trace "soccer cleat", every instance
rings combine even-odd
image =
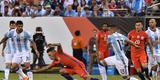
[[[24,80],[29,80],[29,76],[28,78],[27,76],[22,79]]]

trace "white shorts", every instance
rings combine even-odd
[[[30,63],[31,60],[29,52],[23,52],[19,53],[15,53],[13,58],[12,63],[18,63],[16,64],[26,63]]]
[[[110,56],[112,57],[108,57],[104,59],[108,66],[109,65],[115,66],[121,76],[128,76],[129,75],[128,68],[128,59],[127,58],[123,60],[125,61],[124,64],[121,60],[117,60],[116,56]]]
[[[152,66],[150,67],[157,65],[158,64],[157,61],[158,58],[156,56],[156,59],[153,58],[151,53],[147,52],[148,60],[148,65]]]
[[[14,54],[12,53],[5,53],[4,59],[5,57],[5,63],[12,63],[12,61]]]

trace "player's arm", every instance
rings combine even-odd
[[[153,46],[150,40],[151,39],[147,39],[147,41],[146,41],[149,47],[152,54],[153,55],[154,55]]]
[[[1,39],[0,44],[0,45],[5,42],[7,41],[8,37],[5,36]]]
[[[35,51],[37,56],[39,57],[39,53],[37,49],[36,43],[32,40],[31,41],[30,40],[32,47]]]
[[[41,68],[42,69],[35,70],[31,70],[34,72],[40,72],[45,71],[51,68],[52,66],[52,64],[50,64],[46,66]]]
[[[138,46],[132,41],[127,38],[125,39],[125,43],[127,43],[137,48],[141,48]]]
[[[2,51],[2,56],[4,56],[4,50],[6,46],[6,40],[3,44]]]

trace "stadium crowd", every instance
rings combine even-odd
[[[159,0],[0,0],[0,16],[7,17],[13,16],[16,17],[21,17],[21,16],[25,17],[32,16],[30,17],[47,16],[74,16],[87,17],[106,17],[123,16],[145,16],[147,11],[149,10],[149,15],[155,15],[157,10],[159,10],[159,6],[148,7],[154,4],[159,3]]]

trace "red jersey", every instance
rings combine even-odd
[[[109,33],[108,31],[106,32],[101,31],[97,33],[96,37],[99,42],[98,45],[98,49],[105,49],[106,47],[106,45]]]
[[[84,42],[82,37],[80,36],[75,36],[72,40],[72,48],[77,49],[84,48]]]
[[[136,30],[133,30],[128,33],[128,38],[132,41],[137,45],[140,46],[140,49],[136,49],[135,47],[131,46],[131,53],[135,53],[140,52],[140,53],[145,51],[145,42],[149,40],[149,38],[146,32],[144,31],[137,32]]]
[[[60,53],[56,52],[55,55],[58,59],[57,60],[52,62],[52,66],[56,65],[57,64],[62,64],[64,66],[71,67],[69,68],[74,68],[78,67],[85,68],[85,66],[82,62],[75,58],[65,53]]]

